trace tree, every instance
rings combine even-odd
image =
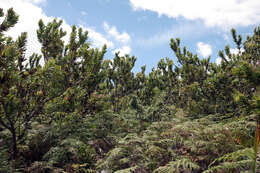
[[[4,20],[0,26],[0,84],[0,126],[11,133],[12,158],[15,159],[18,153],[17,146],[24,138],[30,126],[31,120],[42,113],[44,105],[47,102],[46,93],[42,84],[42,77],[44,77],[41,73],[41,67],[39,63],[41,56],[34,54],[28,59],[25,57],[27,33],[22,33],[15,42],[10,37],[4,37],[4,32],[13,27],[18,20],[18,17],[12,9],[9,9]],[[2,9],[0,9],[1,18],[4,14]]]
[[[89,102],[93,93],[97,92],[99,88],[99,84],[103,81],[105,75],[102,69],[103,60],[106,49],[106,45],[103,46],[102,50],[91,48],[89,42],[87,41],[88,37],[88,31],[83,32],[82,28],[76,28],[76,26],[72,26],[72,30],[70,34],[69,44],[65,45],[62,39],[66,34],[61,27],[62,21],[57,22],[55,19],[53,21],[46,24],[46,26],[40,19],[39,28],[37,31],[38,39],[42,45],[42,52],[44,56],[45,62],[51,61],[60,68],[62,75],[59,82],[54,85],[51,83],[47,83],[48,88],[52,88],[55,90],[52,95],[52,97],[56,97],[55,102],[48,102],[49,107],[48,112],[52,114],[56,112],[70,113],[75,111],[83,115],[95,111],[95,106]]]
[[[42,45],[42,49],[41,49],[45,62],[46,62],[51,58],[60,58],[62,55],[64,47],[64,42],[61,38],[65,36],[66,34],[66,32],[61,28],[60,27],[62,24],[62,20],[61,20],[57,22],[55,18],[53,21],[54,22],[49,22],[46,26],[41,19],[38,24],[39,25],[39,29],[37,31],[37,36],[39,41]]]
[[[110,88],[111,101],[114,107],[114,111],[118,112],[121,109],[120,100],[121,99],[126,96],[132,94],[137,88],[137,84],[134,73],[132,71],[136,61],[136,57],[132,56],[131,58],[129,55],[121,56],[117,52],[114,57],[113,61],[108,62],[109,66],[108,64],[106,71],[107,75],[107,87]]]

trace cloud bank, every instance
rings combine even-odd
[[[120,52],[119,54],[120,56],[124,56],[126,54],[130,54],[131,51],[130,42],[131,39],[129,34],[125,32],[120,33],[115,26],[111,26],[106,22],[104,22],[104,29],[106,32],[108,37],[114,40],[120,48],[117,48],[112,51],[113,54]]]
[[[197,52],[201,55],[202,55],[203,58],[206,58],[212,54],[212,49],[211,45],[201,42],[198,42],[197,45],[197,49],[198,47]]]
[[[130,0],[131,4],[135,10],[149,10],[158,13],[158,15],[165,15],[170,18],[174,18],[183,17],[189,20],[201,20],[208,26],[217,26],[223,28],[233,27],[238,26],[246,26],[254,24],[260,23],[260,0],[159,0]]]
[[[12,28],[5,34],[12,37],[15,39],[23,32],[27,32],[28,34],[27,47],[26,56],[29,56],[35,53],[41,54],[41,45],[38,41],[36,30],[38,29],[38,22],[41,18],[45,23],[50,22],[57,16],[49,16],[42,11],[41,5],[46,5],[48,1],[44,0],[0,0],[0,7],[4,9],[4,11],[12,7],[19,16],[19,20],[17,24]],[[110,26],[106,23],[104,30],[108,33],[108,37],[103,34],[90,27],[84,27],[83,25],[79,26],[88,31],[88,37],[90,38],[92,46],[100,48],[105,44],[112,52],[119,51],[122,55],[130,53],[131,49],[129,45],[130,37],[125,31],[121,35],[115,26]],[[71,31],[71,26],[63,18],[58,17],[58,19],[63,20],[62,28],[68,33],[63,39],[66,44],[69,40],[69,36]],[[119,47],[119,45],[115,48],[115,43],[121,43]],[[123,46],[119,48],[122,44]]]

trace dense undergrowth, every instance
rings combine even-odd
[[[210,58],[202,59],[188,51],[180,46],[180,39],[171,39],[170,46],[174,52],[178,61],[174,63],[170,58],[162,59],[152,71],[146,74],[144,65],[136,75],[132,72],[136,59],[128,55],[122,56],[115,54],[114,60],[102,60],[106,51],[106,46],[101,50],[93,48],[87,40],[87,33],[73,26],[69,41],[66,45],[62,39],[66,34],[60,27],[62,22],[55,20],[47,24],[40,20],[37,32],[38,39],[42,46],[42,55],[33,54],[29,57],[25,57],[27,33],[22,33],[17,40],[5,36],[5,32],[16,24],[18,20],[17,14],[10,8],[5,15],[1,8],[0,15],[3,19],[0,27],[0,173],[17,172],[37,173],[66,172],[88,173],[97,172],[134,173],[189,173],[259,172],[259,161],[260,155],[258,149],[260,137],[258,127],[258,122],[260,111],[260,96],[259,92],[260,74],[260,27],[255,28],[253,35],[249,36],[243,41],[233,28],[232,35],[239,54],[231,54],[229,46],[218,53],[222,59],[221,64],[211,63]],[[45,59],[43,64],[39,63],[41,58]]]

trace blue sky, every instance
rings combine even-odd
[[[16,38],[20,32],[26,31],[29,33],[28,48],[27,54],[29,55],[33,52],[40,53],[35,32],[37,28],[37,22],[41,17],[46,23],[57,17],[64,20],[63,26],[67,32],[70,32],[70,26],[75,25],[80,26],[89,31],[89,39],[94,47],[100,47],[104,44],[108,44],[108,52],[105,58],[112,59],[114,52],[120,51],[122,55],[126,53],[137,57],[135,71],[138,71],[142,65],[146,64],[148,72],[155,67],[161,58],[170,57],[176,62],[174,55],[169,45],[171,38],[181,38],[182,45],[186,45],[189,50],[203,58],[211,56],[212,61],[216,61],[218,52],[223,49],[227,43],[234,48],[230,32],[230,30],[233,26],[241,35],[245,36],[253,32],[254,27],[260,24],[260,1],[258,0],[189,0],[0,0],[0,7],[5,9],[13,7],[20,16],[20,21],[17,26],[7,33]],[[237,51],[233,49],[234,54]],[[65,38],[65,42],[69,37]]]

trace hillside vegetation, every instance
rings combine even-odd
[[[219,56],[222,60],[220,64],[216,64],[208,58],[200,58],[181,45],[180,38],[170,39],[170,47],[177,57],[177,63],[168,58],[159,60],[157,67],[147,73],[144,65],[137,74],[132,72],[137,58],[129,55],[120,56],[117,52],[112,60],[104,59],[106,51],[106,45],[101,49],[93,48],[88,40],[88,32],[73,26],[69,41],[66,45],[62,38],[67,34],[61,27],[62,21],[54,20],[49,23],[39,22],[37,33],[38,39],[42,46],[41,50],[42,55],[34,54],[29,57],[25,57],[27,34],[23,33],[15,40],[5,35],[6,31],[15,26],[18,21],[18,15],[10,8],[6,14],[0,8],[0,151],[0,173],[93,173],[97,172],[136,173],[235,173],[243,172],[252,173],[260,172],[260,161],[258,120],[260,115],[260,27],[255,28],[253,34],[243,38],[232,29],[234,44],[238,50],[238,54],[232,54],[228,46],[223,45],[224,50],[219,52]],[[44,63],[40,63],[40,59],[44,59]]]

